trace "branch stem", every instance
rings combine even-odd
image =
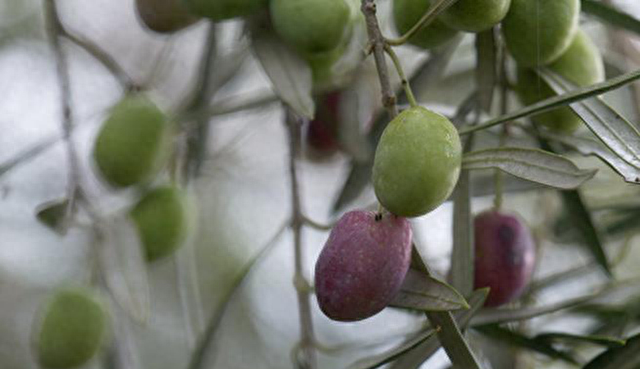
[[[417,107],[418,105],[410,85],[402,67],[401,62],[397,55],[391,46],[385,44],[385,51],[391,59],[394,65],[401,80],[401,83],[407,97],[407,99],[411,107]]]

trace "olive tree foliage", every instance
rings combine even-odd
[[[638,366],[638,259],[640,156],[640,46],[640,9],[631,1],[571,1],[576,17],[564,23],[561,32],[581,35],[565,42],[541,39],[525,0],[479,1],[483,11],[469,12],[469,0],[314,0],[218,0],[151,1],[6,0],[0,4],[0,78],[5,93],[0,105],[0,358],[2,369],[83,365],[89,368],[377,368],[524,368],[533,367],[634,368]],[[385,301],[350,322],[337,322],[324,315],[315,297],[314,267],[335,223],[350,210],[370,210],[372,228],[383,216],[396,217],[382,207],[394,201],[398,187],[411,188],[412,170],[419,167],[428,173],[416,186],[440,193],[436,202],[402,220],[402,270],[379,275],[401,276],[390,293],[379,284],[372,287]],[[515,236],[530,260],[535,239],[535,264],[502,307],[487,302],[492,291],[473,276],[481,245],[474,242],[474,215],[488,210],[510,214],[507,232],[527,231]],[[445,122],[460,154],[403,167],[395,162],[430,149],[404,150],[411,132],[379,139],[400,112],[421,109]],[[372,248],[337,242],[327,246],[338,260]],[[374,166],[379,141],[397,151]],[[419,139],[437,146],[446,140],[423,129]],[[85,291],[71,309],[63,305],[68,291]],[[528,54],[549,47],[544,63]],[[391,231],[368,240],[398,241]],[[426,199],[402,198],[398,210]],[[412,234],[411,265],[407,266],[407,236]],[[70,324],[99,315],[93,324]],[[495,254],[520,257],[517,249]],[[536,0],[539,7],[561,1]],[[329,282],[343,283],[339,275],[330,275]],[[366,304],[363,291],[352,300]],[[591,65],[576,65],[596,54]],[[506,10],[520,5],[519,15]],[[482,232],[482,240],[496,237]]]

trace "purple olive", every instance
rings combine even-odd
[[[345,214],[333,228],[316,264],[315,271],[315,286],[317,299],[320,307],[326,316],[336,321],[352,321],[361,320],[372,316],[383,310],[398,292],[409,268],[412,244],[412,231],[408,220],[388,213],[383,215],[375,212],[352,211]]]
[[[535,243],[532,235],[528,227],[518,216],[501,212],[496,210],[490,210],[477,215],[474,220],[475,250],[475,288],[490,287],[490,292],[485,306],[495,307],[511,301],[520,296],[530,281],[534,267],[535,259]]]

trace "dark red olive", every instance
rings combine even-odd
[[[341,321],[352,321],[361,320],[372,316],[383,310],[398,292],[404,279],[410,264],[412,241],[412,233],[409,221],[405,218],[397,217],[388,213],[383,215],[375,212],[353,211],[344,215],[333,228],[316,264],[315,271],[315,286],[318,303],[325,315],[334,320]]]
[[[511,301],[520,296],[530,281],[533,272],[535,260],[535,243],[529,228],[518,216],[494,210],[490,210],[477,215],[474,220],[475,250],[475,288],[490,287],[490,292],[485,306],[495,307]]]
[[[309,148],[308,153],[312,158],[320,159],[331,156],[339,150],[338,129],[340,116],[339,115],[339,107],[341,96],[340,91],[332,91],[316,98],[317,109],[315,118],[310,121],[306,133],[306,142]]]

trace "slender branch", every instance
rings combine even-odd
[[[395,46],[399,46],[404,44],[413,36],[419,31],[433,22],[437,17],[439,15],[458,0],[443,0],[433,4],[416,24],[408,31],[400,37],[396,39],[387,39],[386,42],[388,45]]]
[[[366,24],[371,50],[374,56],[380,82],[382,95],[382,103],[391,119],[395,117],[398,113],[396,102],[396,97],[394,91],[391,86],[385,56],[385,39],[381,33],[376,15],[376,5],[375,0],[362,0],[361,6],[361,10],[365,17]]]
[[[301,209],[300,190],[295,158],[299,156],[301,148],[300,137],[301,119],[295,116],[293,111],[287,106],[285,124],[288,130],[289,142],[289,167],[292,208],[292,227],[294,246],[294,262],[295,266],[294,285],[296,289],[298,302],[301,338],[298,346],[299,350],[295,356],[297,369],[315,369],[317,365],[313,324],[311,312],[311,297],[308,284],[304,275],[304,262],[302,242],[302,228],[306,221]]]
[[[261,91],[257,93],[243,93],[241,98],[236,96],[229,98],[227,98],[214,104],[195,111],[185,111],[179,119],[200,119],[229,114],[256,108],[275,103],[280,101],[278,96],[271,91],[263,92]],[[249,98],[245,96],[249,94]]]
[[[414,95],[410,85],[406,77],[400,60],[395,52],[391,46],[385,44],[385,51],[391,59],[394,65],[401,80],[401,83],[407,97],[407,99],[411,107],[415,107],[418,106]]]
[[[63,230],[69,224],[70,218],[76,207],[76,196],[80,180],[80,166],[78,156],[72,139],[73,121],[71,103],[70,79],[67,59],[62,49],[59,38],[63,29],[58,14],[56,6],[53,0],[45,0],[44,4],[47,17],[48,33],[56,61],[56,68],[60,91],[60,96],[62,108],[62,116],[61,127],[67,155],[68,167],[69,165],[68,174],[67,195],[68,203],[63,224]]]
[[[303,215],[303,221],[304,225],[308,226],[316,230],[321,231],[328,231],[332,229],[334,225],[332,224],[322,224],[313,220],[308,217]]]

